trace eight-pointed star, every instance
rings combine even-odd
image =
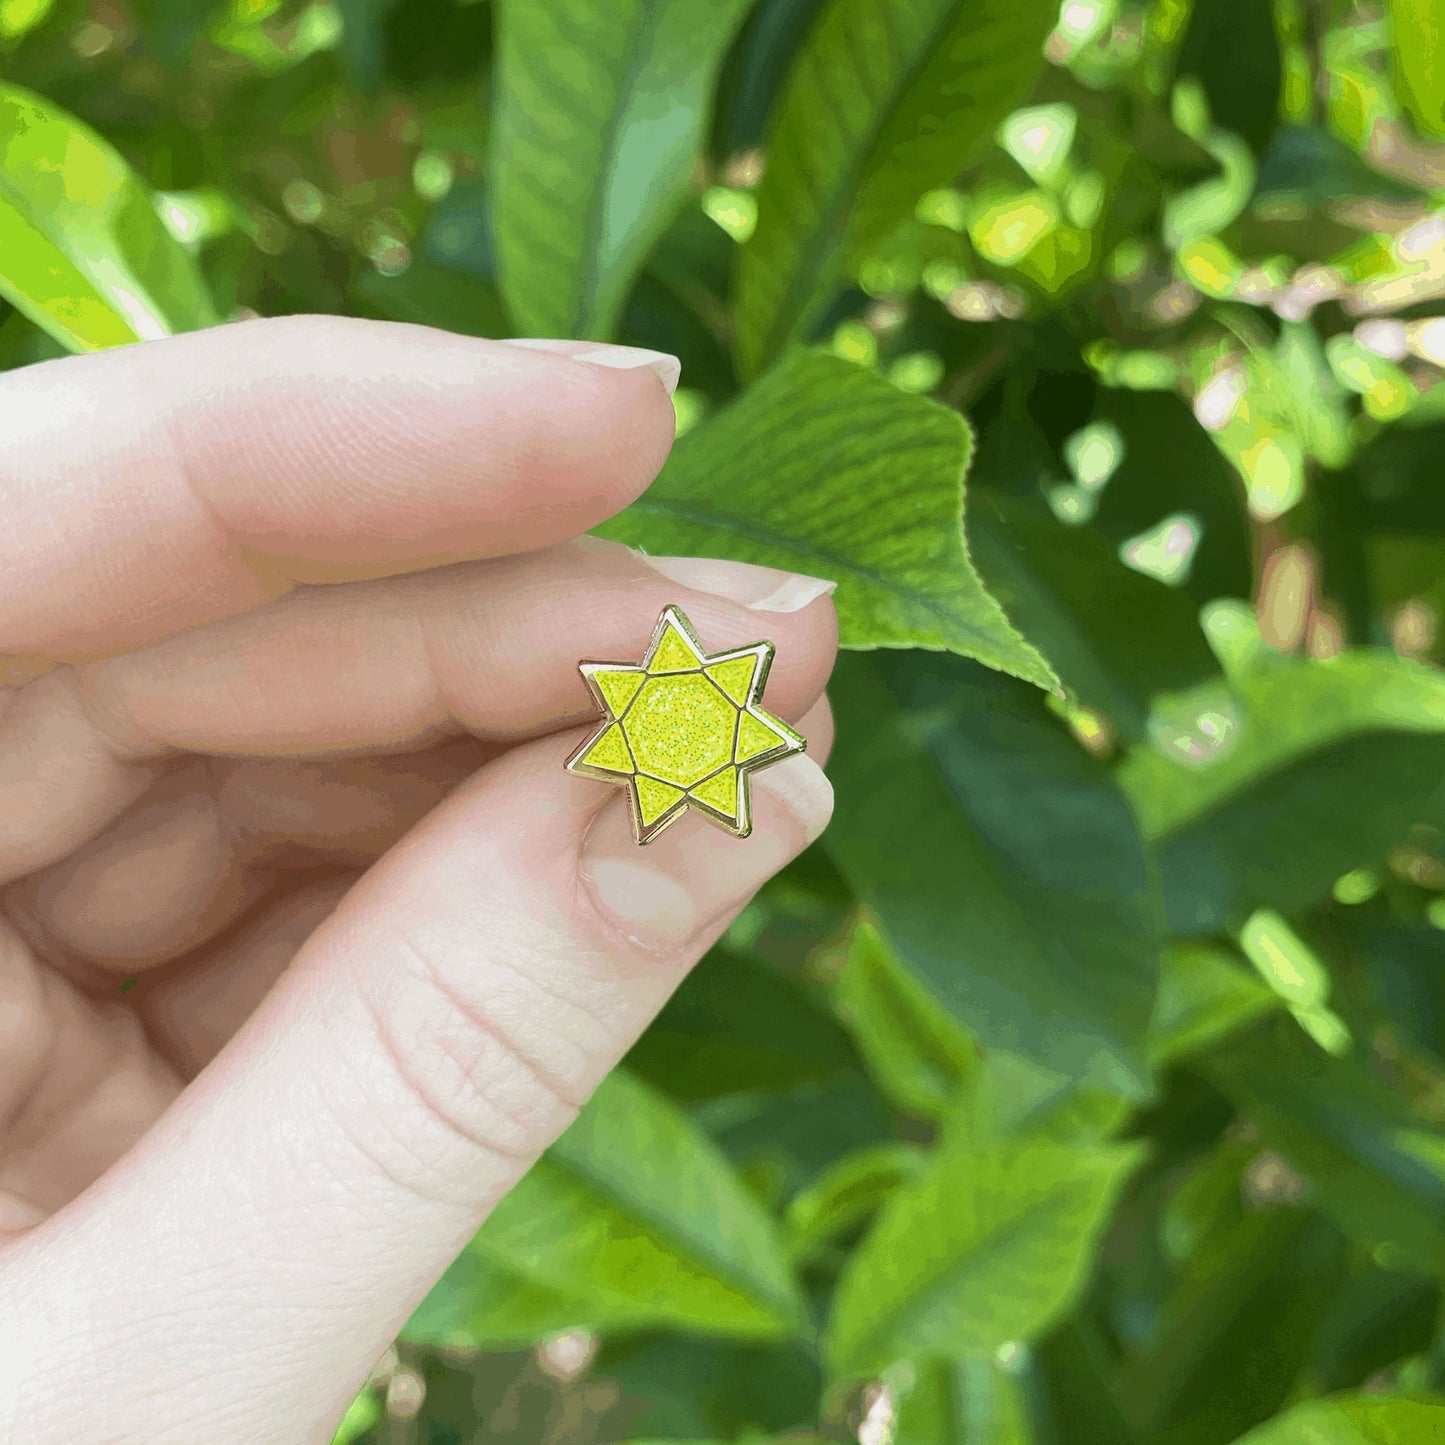
[[[691,806],[740,838],[752,831],[748,773],[807,747],[804,737],[762,707],[759,701],[775,649],[769,641],[707,655],[682,611],[670,605],[662,613],[642,664],[583,662],[579,668],[605,719],[565,764],[572,772],[628,786],[636,841],[647,843]]]

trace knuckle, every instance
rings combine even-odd
[[[41,974],[31,953],[7,920],[0,916],[0,1052],[0,1138],[25,1118],[58,1045],[58,1033],[54,1017],[47,1005]]]
[[[394,1126],[407,1156],[396,1173],[427,1175],[457,1147],[501,1161],[514,1174],[526,1168],[576,1116],[595,1082],[589,1049],[578,1038],[577,1013],[517,975],[488,976],[488,998],[477,985],[474,963],[467,986],[458,983],[446,957],[409,939],[400,948],[399,962],[380,991],[364,998],[376,1036],[406,1102]]]

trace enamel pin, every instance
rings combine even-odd
[[[636,842],[646,844],[691,806],[737,837],[747,837],[752,829],[748,774],[806,748],[804,736],[761,707],[760,700],[775,650],[766,640],[715,654],[706,653],[685,615],[673,604],[663,610],[641,664],[582,661],[578,668],[604,717],[598,728],[566,761],[568,771],[628,787]]]

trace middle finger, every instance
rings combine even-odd
[[[832,607],[806,605],[825,589],[773,569],[701,559],[647,559],[614,544],[585,539],[523,556],[459,565],[431,573],[297,591],[257,612],[175,637],[140,651],[45,675],[22,689],[0,720],[0,883],[51,864],[91,838],[141,794],[147,769],[181,752],[242,756],[302,756],[416,749],[432,738],[463,731],[503,742],[567,726],[591,711],[575,665],[580,658],[637,660],[664,605],[677,602],[695,623],[706,647],[719,649],[769,638],[779,646],[767,696],[769,708],[794,720],[824,686],[837,642]]]

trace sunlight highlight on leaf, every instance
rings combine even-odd
[[[1191,514],[1177,513],[1164,518],[1154,527],[1120,544],[1120,556],[1130,566],[1171,586],[1186,582],[1201,535],[1199,519]]]
[[[75,119],[19,87],[0,84],[0,294],[71,350],[94,350],[209,324],[217,319],[191,256],[164,226],[151,194],[107,144]]]

